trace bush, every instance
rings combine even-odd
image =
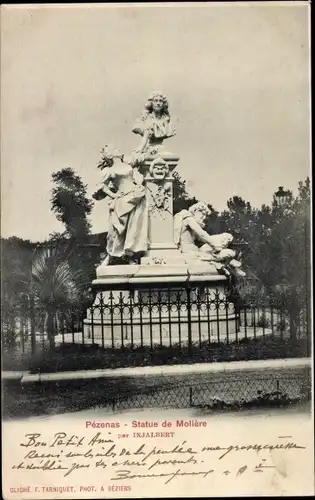
[[[276,325],[276,329],[278,333],[279,332],[283,334],[286,330],[287,326],[286,320],[285,319],[281,319]]]
[[[122,348],[103,348],[95,344],[63,344],[52,350],[45,350],[33,356],[29,364],[30,373],[43,373],[82,370],[103,369],[111,369],[127,367],[169,365],[220,362],[262,359],[272,359],[306,355],[306,340],[301,339],[293,346],[289,339],[267,337],[263,339],[247,339],[242,342],[221,343],[195,342],[189,350],[188,344],[175,344],[171,346],[136,346],[126,345]]]
[[[265,316],[267,315],[263,314],[259,317],[257,324],[258,327],[265,328],[269,328],[271,324],[270,320]]]

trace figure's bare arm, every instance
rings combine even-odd
[[[116,193],[109,188],[109,186],[104,183],[104,184],[102,188],[102,189],[106,196],[108,196],[113,199],[117,197]]]
[[[106,175],[106,176],[100,188],[100,189],[93,194],[93,198],[97,199],[102,199],[107,196],[108,196],[113,199],[117,197],[116,193],[112,190],[110,189],[109,185],[111,182],[111,177],[110,175]]]
[[[204,230],[202,228],[199,223],[195,220],[193,216],[192,216],[187,219],[187,224],[194,233],[196,237],[200,242],[208,244],[213,250],[213,251],[217,251],[211,242],[211,238],[209,234]]]
[[[139,153],[143,153],[145,150],[148,144],[149,140],[150,134],[149,130],[145,130],[142,136],[142,139],[140,145],[137,149],[138,154]]]

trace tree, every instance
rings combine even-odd
[[[83,247],[77,248],[71,239],[57,237],[51,241],[39,243],[33,243],[28,240],[13,237],[1,240],[3,273],[1,277],[3,293],[1,307],[1,328],[3,336],[4,345],[9,348],[15,345],[17,336],[21,338],[22,325],[28,325],[26,329],[34,338],[35,332],[41,324],[42,332],[47,331],[50,347],[54,345],[55,334],[60,330],[61,323],[70,325],[73,317],[85,312],[91,303],[90,286],[93,278],[95,257],[90,255],[92,249]],[[78,260],[78,254],[84,257],[88,265],[82,265],[82,261]],[[32,329],[32,320],[38,325]]]
[[[26,273],[20,270],[21,282],[28,286],[27,300],[29,305],[42,320],[42,328],[47,331],[50,348],[54,347],[54,338],[58,330],[58,326],[71,323],[73,315],[85,309],[89,304],[91,299],[89,291],[90,277],[88,270],[82,268],[74,270],[70,263],[70,255],[66,256],[66,250],[63,246],[61,250],[57,247],[48,248],[46,247],[39,247],[34,255],[30,272]]]
[[[52,190],[52,195],[51,200],[52,206],[52,210],[56,215],[57,219],[65,225],[65,232],[61,234],[53,234],[48,244],[58,247],[59,252],[63,252],[65,258],[75,273],[78,269],[85,268],[89,273],[90,283],[94,277],[95,271],[95,264],[99,257],[96,247],[89,243],[91,224],[88,218],[93,208],[93,203],[87,196],[87,187],[73,169],[69,167],[61,170],[53,174],[52,178],[55,185]]]
[[[30,269],[32,253],[36,247],[38,243],[33,243],[29,240],[25,240],[17,237],[11,237],[6,239],[4,238],[1,239],[1,250],[2,276],[1,274],[2,287],[6,294],[12,294],[20,290],[20,282],[18,270],[19,268]]]
[[[230,232],[238,242],[244,242],[248,241],[249,234],[255,225],[256,221],[256,210],[252,208],[251,204],[238,196],[234,196],[227,201],[227,210],[224,210],[220,215],[220,228],[222,232]]]
[[[184,209],[187,209],[194,204],[198,202],[198,201],[195,197],[190,195],[187,191],[186,186],[186,181],[181,178],[177,172],[173,172],[174,179],[173,184],[173,211],[174,215]]]
[[[255,267],[253,260],[255,255],[255,249],[257,242],[257,210],[252,207],[251,204],[240,197],[235,195],[227,200],[227,209],[223,210],[217,217],[216,228],[216,232],[227,232],[232,234],[234,238],[233,242],[231,246],[236,252],[236,259],[243,262],[243,268],[247,275],[253,275]],[[249,283],[246,287],[249,288]]]
[[[65,225],[67,235],[76,239],[85,239],[90,231],[91,225],[88,219],[93,207],[93,202],[87,198],[87,187],[82,181],[80,177],[76,174],[72,168],[69,167],[52,174],[53,182],[56,184],[52,191],[52,196],[51,201],[52,205],[52,209],[58,220]]]
[[[305,297],[306,275],[310,276],[310,270],[306,271],[310,264],[309,245],[310,235],[310,182],[307,178],[305,182],[299,182],[298,195],[295,199],[291,191],[286,191],[285,203],[279,204],[275,195],[271,206],[263,205],[258,209],[251,206],[251,204],[238,196],[234,196],[228,200],[226,209],[218,216],[220,231],[226,231],[232,233],[236,242],[241,242],[244,268],[249,275],[254,274],[256,278],[256,292],[258,292],[257,285],[270,297],[275,296],[279,297],[287,309],[298,310],[304,307],[301,298]],[[298,304],[293,304],[294,300],[298,300]],[[242,247],[242,242],[247,245]]]
[[[291,194],[286,201],[286,204],[281,207],[273,206],[274,217],[274,224],[272,229],[273,241],[273,248],[275,249],[274,260],[279,270],[275,270],[275,281],[273,289],[289,313],[291,337],[295,338],[297,330],[297,319],[303,315],[306,330],[310,333],[310,312],[309,301],[311,294],[311,265],[310,242],[310,181],[308,177],[304,182],[300,182],[298,188],[298,196],[294,198]]]

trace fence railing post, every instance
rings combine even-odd
[[[188,341],[188,354],[190,361],[192,358],[192,338],[191,317],[191,290],[190,285],[188,282],[186,287],[187,307],[187,321]]]
[[[193,391],[192,387],[189,387],[189,407],[192,407],[193,405]]]
[[[309,299],[308,292],[306,289],[306,302],[305,306],[306,320],[306,354],[307,356],[311,356],[311,343],[312,323],[312,315],[311,310],[309,306]]]
[[[31,343],[31,349],[32,355],[35,354],[36,350],[36,340],[35,321],[35,317],[34,302],[34,298],[32,295],[30,298],[30,323]]]

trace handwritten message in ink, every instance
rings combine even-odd
[[[64,478],[88,477],[90,470],[106,471],[107,491],[131,491],[134,482],[148,479],[161,482],[166,486],[186,476],[198,478],[202,480],[218,475],[233,478],[254,474],[275,474],[286,475],[286,469],[280,467],[272,458],[272,454],[276,451],[282,454],[303,453],[306,447],[298,442],[291,436],[277,436],[273,441],[233,442],[223,444],[208,431],[203,440],[196,442],[188,437],[177,436],[176,425],[174,430],[151,430],[158,427],[170,428],[167,422],[155,424],[151,422],[131,421],[128,430],[121,430],[120,426],[110,425],[94,422],[86,422],[84,427],[90,431],[73,434],[60,429],[56,432],[27,432],[18,444],[21,454],[17,461],[12,457],[11,469],[15,471],[14,475],[18,483],[19,473],[31,480],[32,476],[25,476],[25,472],[42,471],[49,475],[54,483]],[[35,493],[44,492],[63,492],[63,488],[68,492],[77,493],[74,486],[39,486],[33,485]],[[98,488],[93,485],[84,485],[81,491],[97,492]],[[195,421],[194,426],[202,428],[203,422]],[[101,485],[100,492],[105,489]],[[179,427],[185,427],[183,422]]]

